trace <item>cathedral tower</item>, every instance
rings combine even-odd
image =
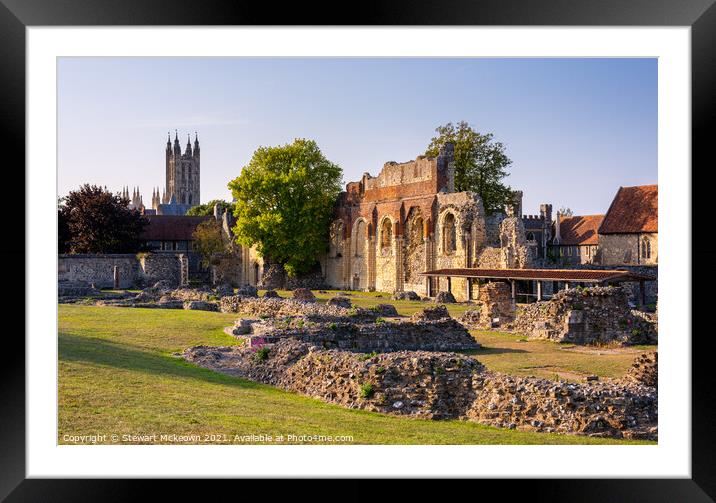
[[[173,200],[178,204],[190,207],[200,204],[200,149],[196,131],[193,148],[188,134],[187,144],[183,154],[178,139],[178,134],[175,130],[175,138],[172,144],[170,134],[166,146],[166,184],[161,202],[166,205]]]

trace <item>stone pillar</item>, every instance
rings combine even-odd
[[[397,234],[394,238],[394,245],[395,269],[395,284],[394,290],[401,293],[404,289],[404,283],[403,244],[403,237]]]
[[[542,281],[538,280],[537,283],[537,301],[541,301],[542,299]]]
[[[427,233],[427,224],[423,224],[426,231],[423,238],[425,254],[425,259],[424,268],[425,272],[433,270],[432,263],[432,248],[430,239]],[[426,296],[431,297],[432,295],[432,291],[433,279],[428,276],[425,277],[426,291]]]
[[[351,250],[351,241],[350,236],[344,240],[342,262],[343,278],[343,288],[347,290],[352,289],[351,272],[351,259],[352,255]]]
[[[510,280],[511,286],[511,298],[514,304],[516,301],[516,284],[515,280]]]
[[[373,236],[369,236],[368,241],[368,283],[367,287],[368,291],[375,291],[376,283],[376,241]]]
[[[188,266],[188,260],[187,256],[183,254],[179,254],[178,258],[180,262],[180,286],[188,285],[189,281]]]
[[[471,265],[471,234],[469,230],[464,231],[464,238],[465,260],[465,267],[470,269]],[[468,299],[469,301],[469,294]],[[469,285],[469,280],[468,283]]]
[[[120,276],[119,269],[117,265],[116,264],[113,268],[113,277],[114,289],[119,289],[120,285]]]
[[[467,277],[469,278],[465,278],[466,284],[466,300],[469,301],[471,300],[471,278]]]

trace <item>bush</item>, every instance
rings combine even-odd
[[[268,359],[269,352],[270,352],[268,348],[264,347],[263,347],[261,348],[260,348],[256,351],[255,356],[256,360],[260,362]]]
[[[381,366],[380,366],[375,369],[376,374],[383,374],[385,372],[385,368]]]
[[[371,398],[374,394],[375,391],[372,383],[364,383],[361,385],[360,396],[362,398],[367,399]]]
[[[359,358],[361,361],[365,361],[374,357],[378,355],[379,354],[375,351],[372,351],[372,352],[360,355]]]

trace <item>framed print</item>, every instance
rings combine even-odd
[[[514,491],[547,500],[710,501],[715,495],[709,333],[694,322],[706,314],[713,252],[697,222],[709,213],[707,183],[693,183],[710,145],[707,130],[713,114],[715,9],[710,2],[450,2],[443,6],[393,4],[363,9],[349,19],[314,18],[310,10],[227,3],[155,5],[2,0],[3,136],[10,174],[25,172],[5,186],[25,188],[24,232],[9,233],[8,271],[25,263],[26,338],[5,338],[2,495],[13,501],[72,497],[85,491],[119,500],[132,493],[129,481],[89,481],[106,478],[446,478],[515,479]],[[17,289],[7,287],[7,306],[17,305]]]

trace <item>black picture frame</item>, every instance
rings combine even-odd
[[[4,152],[6,189],[10,174],[18,176],[8,196],[19,198],[30,194],[20,174],[25,163],[25,55],[26,26],[202,25],[386,25],[663,26],[690,26],[692,47],[692,263],[698,274],[691,293],[693,327],[685,326],[682,333],[663,336],[687,339],[692,331],[692,479],[659,479],[471,481],[476,497],[507,487],[510,498],[551,501],[712,501],[716,496],[716,436],[711,420],[715,395],[711,360],[716,345],[706,322],[697,330],[709,311],[708,284],[712,284],[715,247],[703,232],[710,227],[704,220],[710,215],[711,188],[702,177],[707,165],[713,165],[710,131],[716,107],[716,8],[713,0],[476,0],[365,2],[341,14],[336,3],[292,4],[284,6],[263,2],[132,0],[0,0],[0,129],[0,143]],[[26,479],[25,464],[25,345],[17,330],[5,330],[0,385],[2,409],[0,435],[0,497],[12,501],[126,501],[142,491],[145,481]],[[25,268],[32,267],[25,256],[23,208],[28,202],[6,202],[5,234],[14,237],[1,251],[4,265],[24,263]],[[3,306],[17,306],[24,278],[17,278],[12,289],[3,288]],[[179,481],[166,481],[162,488],[164,499],[185,494],[186,484]],[[357,498],[365,486],[353,480],[343,484],[342,499]],[[425,491],[422,483],[396,485],[404,499]],[[293,481],[290,491],[294,494],[309,485]]]

